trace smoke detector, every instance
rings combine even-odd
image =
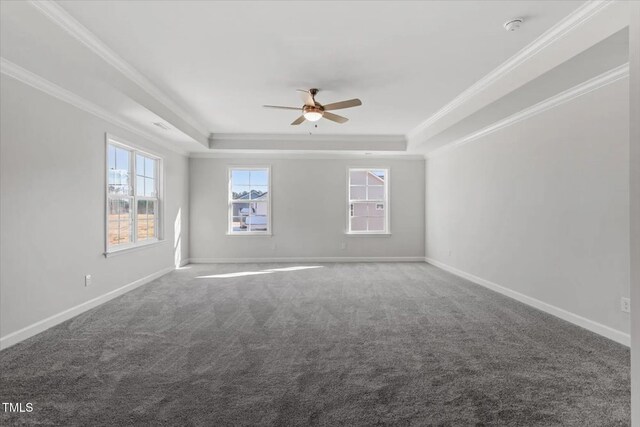
[[[523,22],[523,18],[516,18],[511,20],[510,20],[504,24],[504,28],[508,31],[512,32],[518,30]]]

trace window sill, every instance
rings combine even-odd
[[[236,233],[227,232],[226,235],[229,236],[264,236],[271,237],[273,233],[267,232],[234,232]]]
[[[166,239],[161,240],[155,240],[147,242],[135,244],[135,245],[119,248],[111,249],[104,253],[105,258],[107,258],[127,253],[132,252],[146,248],[160,245],[165,243]]]
[[[388,232],[379,232],[381,233],[375,232],[345,232],[345,235],[350,236],[367,236],[390,237],[392,233]]]

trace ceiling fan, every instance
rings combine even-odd
[[[354,107],[362,105],[362,103],[358,98],[333,103],[325,105],[320,104],[315,100],[315,96],[320,90],[314,88],[307,90],[297,89],[304,103],[302,107],[292,107],[268,105],[262,107],[271,108],[293,110],[302,110],[302,115],[292,122],[291,125],[298,125],[304,122],[305,120],[314,122],[324,118],[341,124],[347,122],[348,118],[328,112],[330,111]]]

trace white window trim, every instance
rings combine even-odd
[[[228,166],[227,175],[227,191],[228,207],[227,230],[226,234],[229,236],[272,236],[272,173],[270,165],[251,165],[249,166],[241,165],[235,166]],[[268,171],[268,191],[267,206],[268,214],[266,231],[233,231],[232,228],[233,209],[232,194],[232,181],[231,176],[232,170],[245,170],[249,171],[256,170],[266,170]]]
[[[391,214],[390,203],[390,167],[347,167],[346,174],[346,223],[345,234],[353,236],[390,236],[390,218]],[[385,200],[381,202],[386,203],[386,211],[383,231],[351,231],[351,202],[358,202],[358,200],[351,200],[350,198],[351,176],[350,171],[369,171],[371,170],[385,170],[385,179],[384,192]],[[375,200],[361,200],[362,202],[367,201],[371,202]]]
[[[105,133],[104,187],[105,201],[104,211],[105,215],[104,220],[104,235],[105,249],[104,256],[108,257],[143,248],[155,246],[165,242],[164,235],[164,163],[163,159],[160,155],[138,148],[138,146],[108,133]],[[109,205],[108,180],[109,145],[115,145],[132,152],[132,166],[131,170],[133,176],[131,181],[132,187],[132,217],[132,230],[134,241],[130,243],[110,247],[108,239],[109,216],[108,209]],[[136,160],[135,155],[140,154],[154,159],[158,161],[158,167],[155,172],[158,185],[158,194],[157,201],[158,205],[155,225],[157,232],[157,237],[136,242],[137,218],[136,212],[137,208],[136,200],[155,199],[143,196],[135,196],[137,182],[135,164]]]

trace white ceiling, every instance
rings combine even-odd
[[[420,149],[427,153],[434,151],[443,146],[460,139],[511,115],[516,113],[587,81],[628,62],[629,45],[628,28],[624,28],[596,44],[537,77],[533,78],[508,94],[508,95],[486,105],[439,133],[424,141]]]
[[[282,2],[156,1],[57,1],[32,0],[17,2],[0,1],[0,72],[46,92],[128,130],[177,151],[217,155],[297,153],[343,155],[425,155],[544,98],[626,61],[628,6],[624,1],[365,1]],[[352,119],[343,125],[321,120],[317,129],[309,123],[294,128],[288,124],[298,115],[296,111],[262,109],[262,104],[301,105],[295,88],[320,87],[319,101],[325,104],[359,96],[364,106],[338,112]],[[506,20],[522,16],[526,22],[518,32],[508,33],[501,26]],[[170,130],[159,129],[153,122],[168,123]]]
[[[537,37],[580,5],[582,1],[530,1],[316,2],[92,1],[59,1],[61,6],[126,61],[145,76],[212,133],[309,133],[310,124],[294,128],[288,124],[297,116],[296,111],[263,110],[261,104],[300,105],[295,88],[320,87],[319,102],[326,103],[357,97],[364,101],[362,107],[342,111],[351,120],[343,126],[322,120],[314,133],[343,134],[405,135],[453,98]],[[514,17],[525,17],[525,23],[519,32],[508,33],[502,27],[503,22]]]

